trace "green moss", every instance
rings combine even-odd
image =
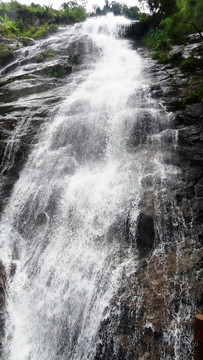
[[[14,82],[20,80],[31,79],[35,78],[31,75],[19,75],[21,76],[12,77],[4,81],[0,81],[0,87],[1,87]]]
[[[71,68],[69,67],[62,67],[59,65],[54,65],[56,66],[49,67],[45,67],[42,72],[45,76],[50,77],[62,78],[71,73]]]
[[[191,104],[199,102],[203,102],[203,83],[202,83],[197,90],[193,91],[185,100],[185,104]]]
[[[12,60],[14,59],[13,51],[6,45],[2,45],[4,44],[0,45],[0,66],[4,66]]]
[[[79,54],[73,54],[75,55],[71,56],[70,60],[70,64],[77,65],[81,64],[81,60],[82,62],[81,57]]]
[[[43,62],[48,59],[51,60],[55,58],[55,53],[52,49],[48,49],[44,51],[37,55],[36,54],[35,61],[38,63]]]

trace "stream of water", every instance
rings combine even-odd
[[[57,91],[62,98],[61,102],[55,106],[51,114],[41,126],[32,149],[15,185],[2,217],[0,228],[1,258],[9,273],[11,265],[14,270],[7,287],[6,320],[6,329],[3,353],[3,360],[96,360],[97,349],[102,340],[99,334],[101,326],[110,315],[111,304],[124,280],[122,276],[128,277],[137,268],[139,255],[135,240],[137,232],[136,226],[144,191],[144,184],[162,179],[164,185],[178,172],[171,166],[164,166],[161,160],[162,145],[158,132],[166,127],[171,118],[156,101],[151,99],[147,91],[150,80],[147,70],[147,60],[143,58],[132,48],[132,44],[129,40],[121,38],[121,30],[131,22],[122,17],[107,17],[91,19],[82,24],[67,28],[48,40],[53,49],[80,38],[86,50],[80,66],[67,77],[67,81]],[[33,53],[41,46],[39,42],[30,48]],[[27,125],[22,118],[20,132]],[[32,95],[26,99],[26,104],[34,99]],[[56,92],[53,87],[49,92]],[[169,359],[164,354],[162,359]]]

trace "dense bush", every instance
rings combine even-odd
[[[158,41],[163,38],[171,44],[186,44],[186,35],[196,32],[198,32],[201,38],[203,39],[201,32],[203,31],[203,0],[174,0],[170,1],[166,0],[140,0],[140,1],[148,4],[151,15],[147,15],[141,16],[140,24],[135,24],[135,37],[142,40],[143,43],[155,50]]]
[[[10,36],[16,35],[24,37],[26,36],[31,37],[38,39],[56,31],[59,24],[70,24],[82,21],[88,16],[84,8],[76,3],[74,3],[74,6],[70,8],[69,4],[74,2],[64,3],[61,10],[56,10],[49,6],[42,6],[33,3],[29,6],[21,4],[16,1],[9,2],[0,2],[0,33],[5,35]]]
[[[192,56],[189,56],[189,57],[183,60],[182,61],[179,65],[180,70],[183,72],[191,72],[195,69],[196,69],[198,61],[197,59]]]

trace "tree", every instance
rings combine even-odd
[[[68,1],[70,2],[62,3],[61,8],[64,10],[71,10],[77,7],[78,7],[78,6],[77,2],[73,1]]]
[[[138,20],[140,17],[139,8],[136,6],[135,6],[128,8],[127,5],[124,5],[123,8],[123,13],[126,17],[131,19],[134,20]]]
[[[114,1],[110,4],[110,11],[114,13],[114,15],[121,15],[122,13],[122,6],[121,4]]]
[[[189,24],[194,28],[196,32],[198,32],[202,40],[203,40],[203,37],[201,33],[203,30],[203,1],[201,0],[184,0],[182,4],[180,2],[182,17],[183,15],[184,22]]]
[[[177,7],[176,0],[139,0],[142,2],[148,3],[147,4],[151,13],[158,13],[165,16],[169,16],[176,12],[177,11]]]

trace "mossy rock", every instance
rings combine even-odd
[[[37,55],[36,54],[35,61],[38,63],[46,61],[47,59],[51,60],[55,58],[55,51],[52,50],[52,49],[48,49],[44,51]]]
[[[35,44],[35,40],[31,39],[33,38],[27,37],[19,37],[18,39],[23,45],[24,46],[29,46]]]
[[[8,64],[10,62],[15,59],[13,52],[7,45],[2,45],[4,44],[0,45],[0,66],[4,66]]]
[[[70,63],[73,65],[80,65],[82,61],[80,54],[76,54],[72,55],[70,59]]]
[[[199,63],[198,59],[193,56],[189,56],[189,57],[185,59],[179,64],[179,69],[180,67],[181,72],[193,72],[198,67]]]
[[[31,75],[22,75],[18,76],[9,78],[8,79],[4,81],[0,81],[0,87],[1,87],[14,82],[20,80],[24,80],[31,79],[35,78]]]
[[[69,64],[64,61],[60,61],[60,62],[53,64],[50,65],[43,68],[43,69],[39,71],[37,72],[48,77],[51,77],[62,78],[71,73],[72,69],[72,68]]]

